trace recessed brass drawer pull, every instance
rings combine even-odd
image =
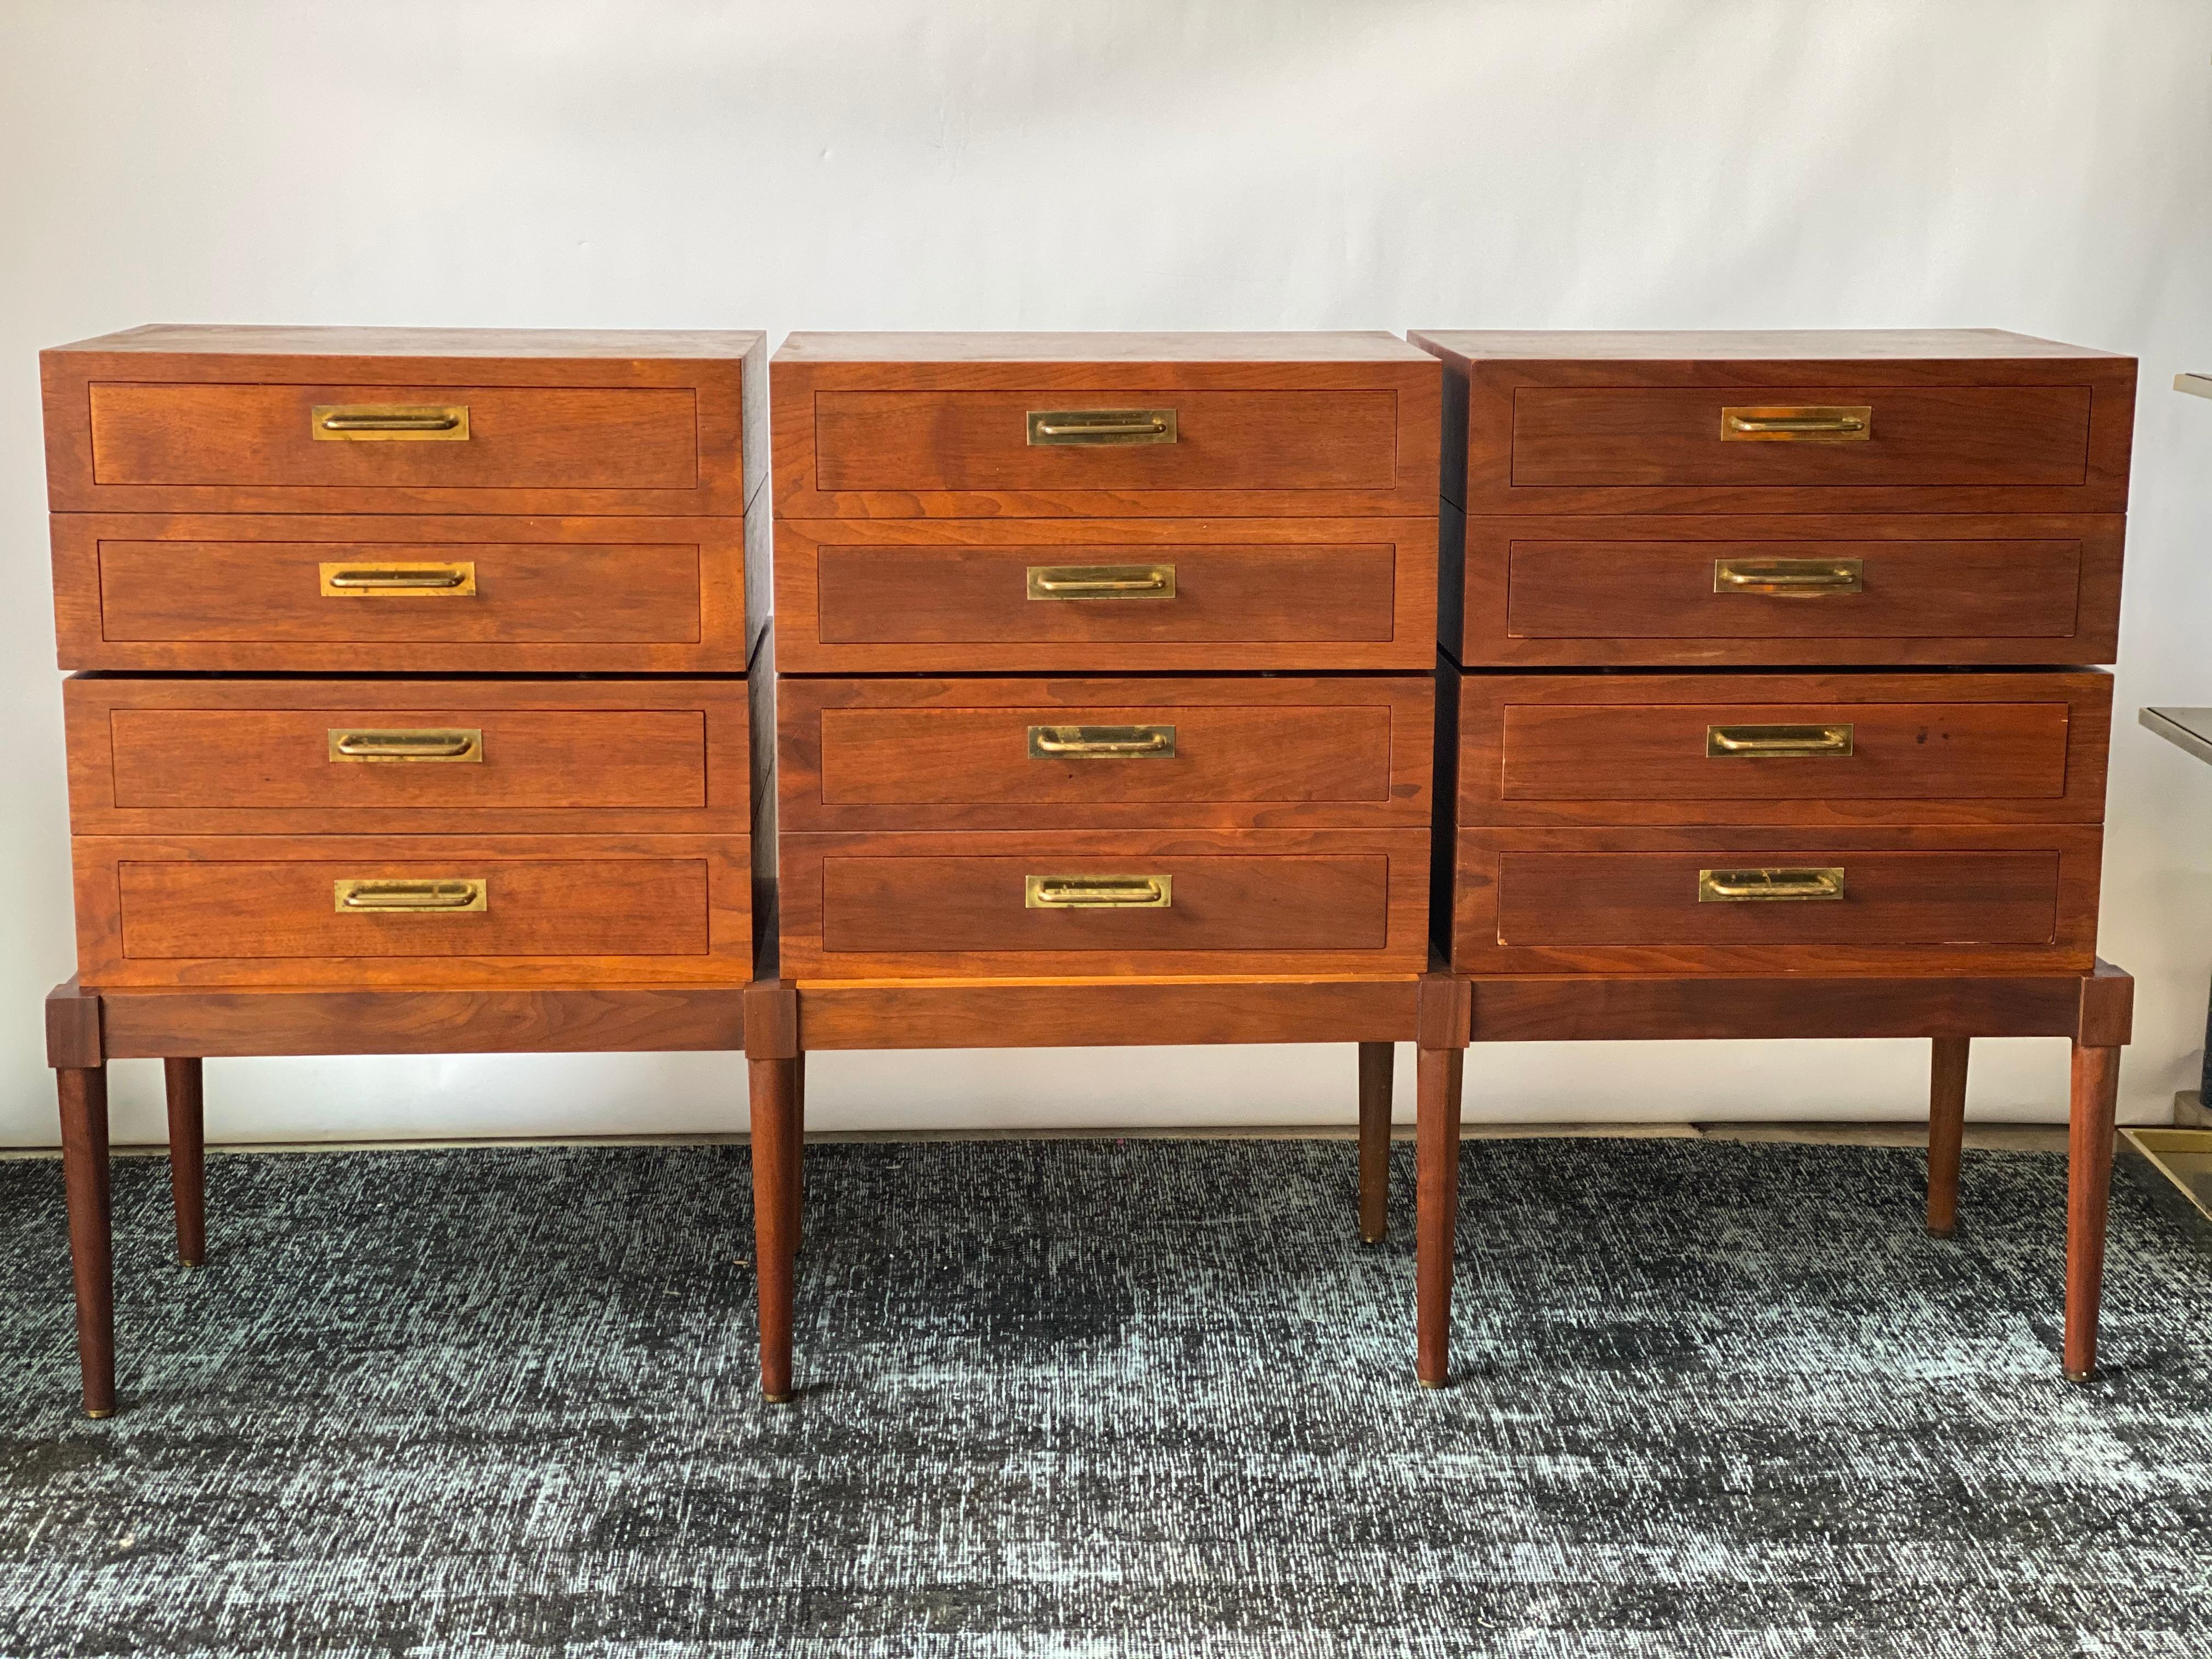
[[[1176,726],[1030,726],[1028,729],[1028,754],[1032,759],[1174,757],[1176,754]]]
[[[481,729],[415,729],[362,730],[335,728],[328,730],[328,759],[332,762],[450,762],[482,763],[485,756]]]
[[[1814,597],[1832,593],[1858,593],[1863,591],[1863,560],[1856,559],[1830,560],[1796,559],[1741,561],[1723,559],[1715,561],[1713,583],[1714,592],[1740,592],[1789,597]]]
[[[321,594],[331,597],[470,597],[477,593],[473,562],[451,563],[398,562],[376,565],[323,563],[319,566]]]
[[[1161,410],[1086,410],[1029,411],[1027,417],[1027,442],[1031,446],[1097,446],[1171,443],[1177,441],[1177,413],[1174,408]]]
[[[1723,441],[1848,442],[1870,441],[1874,410],[1871,406],[1733,406],[1722,409],[1721,437]]]
[[[1176,596],[1176,567],[1170,564],[1152,566],[1136,565],[1107,566],[1028,567],[1027,592],[1030,600],[1170,599]]]
[[[1811,902],[1840,900],[1844,896],[1844,868],[1831,867],[1708,869],[1698,872],[1698,899],[1699,902]]]
[[[1024,882],[1025,908],[1171,908],[1173,876],[1101,875],[1026,876]]]
[[[1762,725],[1711,726],[1706,729],[1706,757],[1766,758],[1813,757],[1850,757],[1854,753],[1855,726],[1850,722],[1833,725]]]
[[[385,404],[316,405],[311,410],[312,436],[315,441],[467,441],[470,436],[469,409],[465,405],[440,406]]]
[[[488,882],[483,878],[401,879],[347,879],[334,881],[334,908],[337,913],[434,914],[483,913],[488,908]]]

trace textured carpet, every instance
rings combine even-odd
[[[1410,1149],[1400,1146],[1390,1246],[1353,1242],[1353,1150],[1340,1141],[831,1145],[811,1152],[797,1407],[765,1408],[756,1397],[749,1200],[742,1148],[655,1148],[238,1157],[211,1160],[213,1265],[195,1275],[168,1265],[164,1164],[134,1158],[117,1165],[123,1415],[100,1425],[77,1417],[58,1165],[0,1163],[0,1653],[53,1655],[884,1656],[1826,1655],[1924,1659],[2203,1654],[2212,1644],[2212,1260],[2203,1237],[2125,1167],[2117,1192],[2104,1379],[2070,1387],[2057,1368],[2064,1172],[2057,1157],[1969,1154],[1961,1236],[1939,1243],[1918,1230],[1922,1159],[1907,1151],[1687,1141],[1479,1141],[1466,1151],[1456,1387],[1425,1392],[1411,1378]]]

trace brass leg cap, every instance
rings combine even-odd
[[[1425,1377],[1419,1378],[1422,1387],[1432,1389],[1442,1389],[1449,1385],[1449,1379],[1431,1380]]]
[[[202,1260],[183,1257],[179,1256],[179,1261],[181,1267],[186,1269],[196,1270],[203,1267]]]
[[[1935,1238],[1948,1239],[1955,1236],[1955,1225],[1939,1227],[1931,1224],[1925,1229],[1929,1236]]]
[[[782,1405],[791,1403],[796,1397],[796,1389],[780,1393],[773,1392],[763,1389],[763,1397],[765,1403],[775,1405]]]
[[[85,1412],[86,1418],[94,1420],[105,1419],[113,1415],[114,1408],[111,1407],[106,1408],[98,1408],[86,1407]]]
[[[1387,1241],[1388,1234],[1386,1232],[1370,1235],[1363,1234],[1361,1239],[1363,1244],[1370,1246],[1382,1243]]]
[[[2095,1376],[2094,1367],[2089,1370],[2078,1371],[2069,1368],[2065,1369],[2064,1374],[2068,1381],[2078,1383],[2090,1382]]]

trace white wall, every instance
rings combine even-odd
[[[1024,0],[880,0],[870,4],[238,0],[0,0],[0,672],[11,717],[1,726],[0,1143],[54,1139],[38,1001],[72,966],[58,681],[52,665],[34,349],[144,320],[799,328],[1998,325],[2141,355],[2143,371],[2101,948],[2140,976],[2138,1037],[2124,1071],[2128,1114],[2154,1119],[2195,1076],[2212,953],[2212,773],[2134,726],[2138,704],[2212,701],[2212,405],[2166,390],[2178,368],[2212,368],[2212,6],[2191,0],[1148,0],[1040,6]],[[212,1132],[234,1139],[726,1129],[742,1125],[743,1069],[732,1057],[227,1061],[210,1068]],[[811,1090],[817,1126],[1344,1121],[1351,1113],[1351,1054],[1268,1049],[821,1056]],[[1906,1115],[1923,1108],[1923,1044],[1478,1049],[1468,1073],[1474,1115],[1591,1118]],[[1978,1048],[1973,1109],[1988,1116],[2057,1115],[2064,1097],[2063,1045],[2038,1040]],[[118,1067],[118,1139],[158,1139],[155,1066]]]

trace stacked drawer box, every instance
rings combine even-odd
[[[744,544],[746,501],[767,473],[761,336],[149,327],[43,355],[59,643],[65,686],[82,981],[91,987],[544,988],[744,982],[751,974]]]
[[[2132,360],[1999,332],[1725,335],[1416,333],[1446,367],[1444,641],[1456,687],[1455,883],[1446,931],[1462,972],[2085,971],[2094,958],[2111,690],[2107,675],[2079,668],[2114,658],[2135,370]]]
[[[793,979],[1407,975],[1426,965],[1439,374],[1434,360],[1383,334],[1180,336],[799,335],[774,360],[781,972]]]

